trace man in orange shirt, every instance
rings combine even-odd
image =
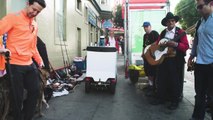
[[[7,49],[9,49],[11,53],[11,58],[10,62],[11,66],[11,70],[13,77],[13,84],[15,84],[14,89],[15,89],[11,100],[13,108],[13,117],[17,120],[31,120],[34,114],[39,93],[39,75],[38,70],[32,60],[33,57],[39,66],[39,67],[43,67],[43,62],[40,56],[36,47],[37,39],[37,25],[34,19],[46,6],[45,0],[28,0],[26,8],[16,13],[9,14],[0,20],[0,35],[6,33],[8,34],[8,38],[6,42]],[[23,92],[25,88],[27,91],[27,98],[23,103]]]

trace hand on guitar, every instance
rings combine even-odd
[[[169,41],[165,44],[169,47],[177,47],[178,45],[178,43],[174,41]]]
[[[172,47],[177,47],[178,45],[178,43],[174,41],[165,41],[163,43],[162,41],[159,45],[161,46]]]

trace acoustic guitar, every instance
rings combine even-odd
[[[176,55],[176,51],[173,47],[169,47],[163,46],[161,45],[164,44],[169,41],[172,41],[166,38],[164,38],[160,40],[158,44],[154,43],[147,46],[144,50],[144,56],[146,60],[147,60],[150,65],[158,65],[162,63],[165,57],[175,57]],[[175,41],[182,37],[182,36],[186,34],[184,31],[183,33],[182,33],[178,36],[175,38],[171,40],[174,41]]]

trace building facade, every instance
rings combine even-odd
[[[38,24],[39,30],[38,35],[46,45],[47,50],[49,59],[55,70],[56,69],[61,68],[71,63],[74,57],[84,57],[86,54],[86,52],[82,50],[84,49],[89,45],[94,45],[98,39],[100,35],[101,24],[100,19],[100,15],[102,10],[96,0],[46,0],[47,7],[35,18]],[[9,13],[18,11],[25,7],[27,0],[0,0],[0,20],[4,16]]]

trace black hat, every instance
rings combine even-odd
[[[168,12],[165,18],[162,19],[161,24],[164,26],[168,26],[166,24],[169,19],[174,19],[177,23],[180,18],[179,16],[174,16],[174,14],[170,12]]]

